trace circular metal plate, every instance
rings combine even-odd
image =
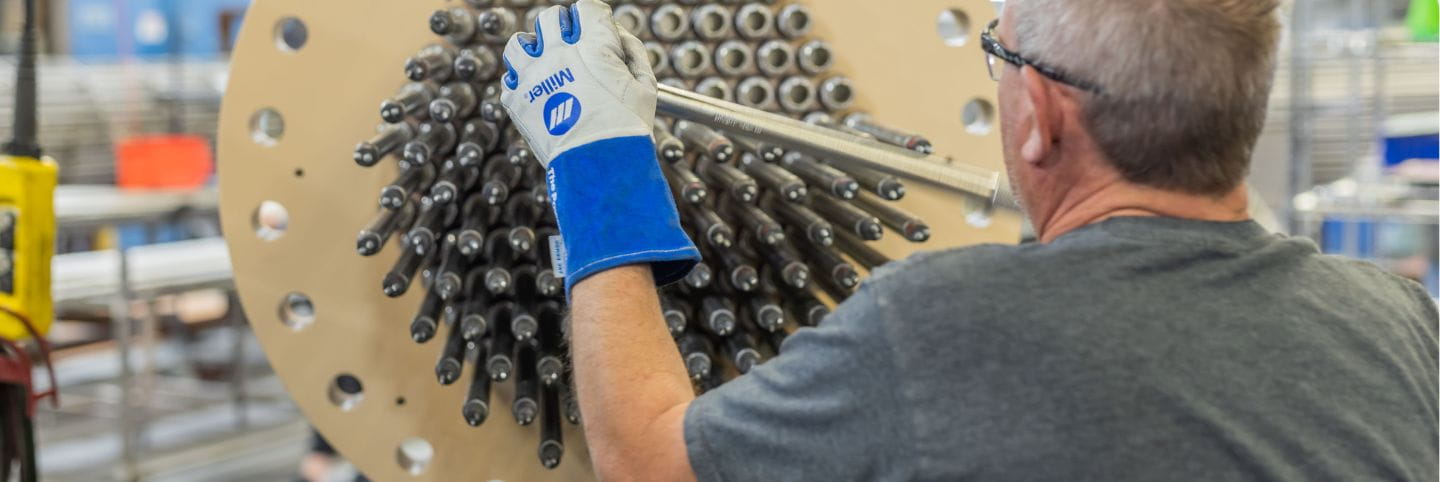
[[[236,282],[251,323],[271,362],[305,415],[340,452],[375,480],[577,480],[591,478],[581,433],[567,425],[565,460],[557,470],[543,470],[537,459],[538,430],[510,421],[508,403],[496,403],[486,424],[472,429],[460,417],[464,383],[442,388],[431,375],[439,348],[435,342],[418,346],[408,339],[408,322],[419,299],[418,290],[398,300],[380,296],[379,280],[396,255],[394,248],[368,259],[354,251],[354,234],[374,213],[377,190],[395,176],[393,162],[371,169],[358,168],[349,157],[356,142],[374,132],[378,103],[400,86],[403,60],[434,39],[425,25],[431,11],[451,3],[441,0],[256,0],[251,6],[237,44],[221,116],[219,148],[223,227],[230,247]],[[983,135],[968,133],[961,112],[972,99],[994,104],[994,85],[986,75],[978,45],[978,30],[996,14],[990,2],[981,0],[882,2],[848,0],[808,2],[817,21],[812,36],[829,41],[837,54],[836,70],[852,77],[858,96],[857,108],[870,111],[881,121],[927,134],[940,152],[960,161],[1000,169],[998,131]],[[1015,242],[1020,224],[1014,217],[996,219],[984,230],[965,224],[962,200],[914,184],[902,206],[931,221],[935,234],[927,249],[991,242]],[[401,450],[402,440],[421,438],[434,450],[426,465],[417,468],[419,455]],[[314,321],[296,323],[291,294],[309,297]],[[350,397],[333,385],[341,374],[356,377],[364,390]],[[882,248],[900,256],[917,247],[889,235]],[[510,398],[509,384],[497,385],[496,402]],[[944,24],[944,16],[964,15],[966,22]],[[304,25],[303,46],[295,34],[296,22]]]

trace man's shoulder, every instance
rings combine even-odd
[[[1041,274],[1065,269],[1072,263],[1083,261],[1087,258],[1072,250],[1049,245],[1033,244],[1012,245],[983,244],[935,251],[920,252],[877,268],[865,283],[880,291],[925,291],[936,290],[954,293],[958,290],[1010,289],[1011,282],[1033,282]]]

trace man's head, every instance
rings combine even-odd
[[[1067,197],[1083,197],[1100,186],[1116,183],[1197,197],[1221,198],[1241,187],[1249,165],[1250,155],[1263,126],[1274,69],[1275,51],[1281,28],[1276,12],[1280,0],[1009,0],[995,36],[1002,48],[1019,55],[1008,60],[991,54],[992,70],[998,78],[1001,123],[1006,161],[1011,180],[1037,228],[1065,205]]]

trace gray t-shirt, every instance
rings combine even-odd
[[[1319,254],[1312,242],[1269,234],[1254,222],[1222,223],[1160,218],[1117,218],[1076,230],[1046,245],[981,246],[922,254],[882,268],[817,328],[800,330],[783,343],[782,355],[693,402],[685,418],[685,438],[691,463],[700,480],[761,481],[824,480],[1287,480],[1437,480],[1437,316],[1435,302],[1417,285],[1362,262]]]

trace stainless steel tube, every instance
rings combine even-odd
[[[783,8],[779,13],[776,20],[778,31],[783,35],[788,38],[794,39],[803,37],[809,34],[812,26],[812,21],[809,9],[803,5],[798,3],[793,3]]]
[[[770,6],[758,3],[750,3],[739,8],[735,15],[735,30],[743,38],[750,40],[767,40],[776,36],[774,13]]]
[[[985,199],[989,208],[1000,207],[1014,209],[1014,205],[1002,185],[1000,172],[975,167],[956,164],[934,155],[926,155],[847,134],[806,124],[793,119],[713,99],[667,86],[660,86],[658,113],[763,141],[774,142],[831,162],[841,167],[859,166],[893,174],[943,189]]]
[[[689,24],[685,9],[677,4],[667,3],[655,9],[651,15],[650,30],[656,39],[666,42],[673,42],[682,39],[688,32]]]
[[[733,16],[733,11],[731,7],[714,4],[708,4],[696,8],[691,15],[692,28],[699,38],[706,41],[719,41],[730,37],[734,34],[732,28]]]
[[[777,99],[780,105],[785,111],[793,113],[802,113],[812,110],[817,106],[816,91],[816,85],[810,78],[801,76],[791,76],[782,81],[779,85],[777,92]]]
[[[834,63],[834,54],[827,42],[815,40],[806,43],[801,46],[796,57],[797,63],[802,72],[811,75],[821,75],[828,71]]]
[[[755,52],[753,47],[743,41],[732,40],[721,43],[714,52],[715,69],[722,75],[729,77],[741,77],[753,74],[756,70],[755,63]]]
[[[789,43],[782,40],[772,40],[761,45],[756,52],[756,63],[759,70],[765,75],[775,77],[787,75],[795,71],[795,51]]]

